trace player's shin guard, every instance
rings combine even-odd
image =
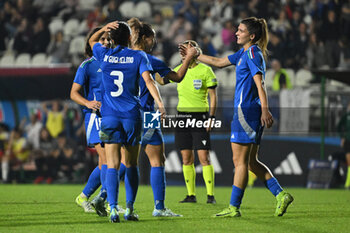
[[[106,182],[108,201],[111,209],[116,208],[117,202],[118,204],[119,185],[119,171],[113,168],[109,168],[107,169],[106,178]]]
[[[101,185],[102,185],[101,190],[100,197],[104,199],[105,200],[107,196],[106,182],[106,178],[107,166],[108,165],[104,164],[101,167],[101,171],[100,175]]]
[[[125,180],[126,198],[126,207],[131,209],[132,211],[133,209],[133,205],[135,201],[138,189],[139,181],[139,172],[138,167],[128,167],[130,168],[126,168],[125,176]]]
[[[203,166],[203,176],[205,183],[207,191],[207,195],[213,196],[214,194],[214,169],[212,165],[206,165],[208,166]]]
[[[98,166],[92,171],[92,172],[89,177],[88,181],[83,190],[83,194],[87,197],[89,198],[97,189],[100,185],[101,184],[100,177],[100,170]]]
[[[282,191],[284,190],[282,188],[275,177],[273,177],[271,178],[270,179],[265,181],[265,185],[271,192],[274,196],[276,196]]]
[[[189,196],[195,196],[195,181],[196,175],[195,171],[194,164],[190,165],[183,165],[183,170],[184,178],[185,180],[188,193]]]
[[[232,185],[232,189],[231,196],[230,205],[238,208],[240,207],[244,193],[244,189],[242,189],[234,185]]]
[[[165,171],[164,167],[152,167],[151,170],[150,177],[150,181],[153,192],[155,205],[155,209],[162,210],[166,207],[164,206],[165,194],[166,185],[165,176]]]

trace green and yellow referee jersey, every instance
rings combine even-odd
[[[180,112],[209,112],[208,93],[208,88],[212,87],[217,85],[217,81],[214,73],[212,68],[202,63],[200,63],[193,68],[189,68],[184,78],[181,82],[177,84],[178,97],[179,101],[178,100],[177,110]],[[174,68],[174,71],[178,71],[182,64]]]

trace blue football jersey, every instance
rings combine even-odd
[[[74,83],[76,83],[80,84],[83,88],[84,92],[84,96],[87,100],[91,101],[94,100],[101,101],[101,94],[100,87],[102,79],[102,70],[100,69],[100,65],[98,61],[93,57],[87,59],[83,62],[82,62],[77,71],[75,76]],[[85,107],[83,109],[84,113],[91,112],[92,112],[92,110]]]
[[[102,80],[102,101],[101,112],[102,116],[114,116],[124,118],[140,118],[139,80],[143,72],[148,71],[153,71],[146,54],[142,51],[134,50],[119,45],[114,49],[103,47],[100,43],[96,43],[93,48],[93,54],[99,62],[103,73]]]
[[[240,117],[236,114],[238,109],[242,109],[244,116],[244,118],[253,120],[260,119],[261,113],[261,105],[258,93],[258,90],[254,81],[253,76],[258,73],[262,73],[263,80],[265,80],[265,75],[266,67],[263,55],[260,49],[257,45],[253,45],[245,51],[243,48],[234,54],[228,56],[229,61],[234,65],[236,65],[236,82],[234,102],[235,111],[234,118]]]
[[[140,80],[140,93],[141,107],[143,111],[154,111],[154,100],[147,87],[142,77]],[[147,54],[147,56],[151,65],[153,69],[153,72],[151,72],[153,79],[155,79],[155,73],[159,73],[161,77],[163,77],[167,75],[171,70],[165,63],[156,57],[149,54]]]

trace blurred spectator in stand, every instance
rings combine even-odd
[[[23,18],[18,28],[15,36],[14,41],[13,49],[18,53],[25,53],[29,52],[31,48],[32,38],[32,29],[29,27],[27,18]]]
[[[33,149],[39,149],[40,133],[43,126],[42,122],[40,121],[39,120],[37,114],[32,113],[30,116],[30,120],[29,124],[25,125],[25,126],[23,125],[24,132],[26,133],[26,137],[28,142],[28,146]],[[25,124],[27,119],[25,117],[23,121]]]
[[[204,9],[205,17],[202,19],[201,24],[202,33],[210,34],[211,36],[215,36],[215,34],[219,33],[221,29],[221,25],[216,22],[218,21],[212,17],[211,8],[208,6]],[[220,25],[220,27],[218,26]]]
[[[19,127],[16,127],[16,128],[12,130],[8,144],[6,148],[4,156],[2,158],[2,180],[6,183],[10,181],[8,178],[9,178],[9,174],[11,170],[15,167],[19,167],[20,166],[29,159],[29,155],[30,153],[27,147],[27,141]]]
[[[340,52],[341,50],[340,58],[340,62],[338,67],[341,69],[345,69],[350,70],[350,45],[348,37],[344,35],[339,40]]]
[[[44,18],[38,17],[40,18],[37,18],[36,22],[33,28],[33,32],[34,32],[31,45],[31,53],[32,55],[38,53],[45,53],[50,42],[50,32],[46,24],[43,19]]]
[[[35,180],[34,181],[35,185],[40,183],[45,179],[46,179],[46,183],[50,184],[53,180],[55,177],[57,173],[56,168],[56,162],[57,162],[54,158],[52,153],[55,147],[55,144],[47,129],[46,128],[42,128],[40,132],[39,144],[39,148],[32,151],[33,156],[35,161],[37,176]]]
[[[174,47],[176,47],[182,42],[186,40],[187,33],[191,31],[193,27],[192,28],[192,24],[188,21],[186,19],[183,14],[179,14],[176,18],[171,25],[167,35],[167,38],[172,42]]]
[[[65,103],[62,109],[60,109],[60,102],[57,100],[55,100],[51,102],[52,108],[48,110],[48,104],[47,102],[43,102],[42,107],[47,117],[46,123],[46,127],[53,138],[56,138],[60,133],[64,131],[64,121],[68,107]]]
[[[211,5],[210,8],[210,15],[213,20],[218,23],[223,24],[227,21],[233,19],[233,5],[232,1],[224,0],[214,0]]]
[[[334,68],[338,66],[340,57],[340,51],[338,43],[338,40],[340,36],[341,31],[340,30],[340,25],[336,18],[335,12],[332,10],[330,10],[327,15],[327,19],[322,23],[319,34],[321,40],[324,44],[326,52],[327,50],[326,57],[326,63],[331,67],[329,68]]]
[[[345,35],[349,38],[350,36],[350,0],[347,0],[347,1],[343,3],[341,10],[341,14],[343,21],[343,30]]]
[[[306,52],[307,58],[307,64],[309,69],[316,69],[321,68],[327,65],[327,67],[329,67],[326,62],[326,52],[323,43],[321,43],[319,42],[316,34],[314,33],[313,32],[310,36],[308,47]]]
[[[186,19],[188,21],[194,26],[198,26],[199,16],[199,5],[195,2],[191,0],[183,0],[175,5],[174,8],[174,12],[175,16],[183,15]]]
[[[58,17],[64,19],[62,20],[66,21],[75,16],[76,16],[77,10],[79,3],[80,0],[64,0],[62,4],[61,2],[61,11],[58,13]]]
[[[57,164],[56,168],[58,173],[57,174],[61,182],[68,182],[73,180],[73,175],[74,169],[77,164],[76,155],[76,146],[72,140],[68,142],[66,137],[64,133],[62,133],[58,135],[57,139],[57,143],[52,153],[57,163]]]
[[[286,53],[285,46],[282,42],[280,37],[276,34],[272,32],[269,33],[269,38],[270,42],[268,45],[268,50],[270,54],[269,59],[275,59],[281,62],[282,66],[285,64]]]
[[[221,32],[221,35],[224,47],[224,51],[231,50],[233,49],[233,45],[236,41],[236,37],[235,32],[236,34],[236,29],[233,24],[231,20],[227,20],[224,24],[223,28]]]
[[[244,10],[239,11],[238,17],[235,19],[234,18],[235,22],[235,25],[239,25],[242,20],[248,17],[249,17],[249,15],[247,11],[243,9]]]
[[[56,34],[51,37],[51,41],[47,49],[47,53],[52,56],[51,61],[51,63],[62,63],[69,62],[68,49],[69,51],[69,44],[68,42],[64,40],[63,33],[62,31],[58,31]]]
[[[292,32],[296,34],[298,33],[299,25],[300,25],[302,21],[301,14],[300,12],[296,10],[296,11],[293,12],[293,15],[290,23]]]
[[[0,122],[0,160],[1,162],[4,156],[6,147],[6,143],[8,142],[9,138],[9,130],[7,125],[3,123]],[[2,168],[1,169],[3,172],[1,177],[7,176],[7,171],[5,176],[4,171],[6,171],[6,167],[4,170],[4,167],[8,166],[4,164],[6,163],[0,163],[2,164]]]
[[[279,14],[279,15],[278,19],[271,19],[269,23],[271,24],[272,30],[273,31],[283,36],[281,37],[284,39],[285,39],[287,35],[288,31],[292,30],[291,29],[291,26],[286,16],[286,15],[285,11],[281,11]]]
[[[202,50],[203,54],[209,55],[211,56],[215,56],[217,55],[217,51],[211,42],[210,37],[209,35],[205,34],[202,37],[202,42],[200,46],[200,47]]]
[[[46,17],[50,18],[56,15],[60,9],[61,7],[61,0],[49,0],[51,1],[45,0],[34,0],[33,2],[33,6],[39,13],[41,17]]]
[[[158,39],[159,33],[163,34],[161,35],[166,35],[170,26],[170,24],[169,20],[165,19],[160,11],[155,11],[153,15],[153,19],[152,26],[156,33],[157,41]]]
[[[11,2],[7,1],[6,1],[4,5],[4,9],[2,10],[4,14],[5,27],[9,38],[14,38],[14,36],[15,36],[19,26],[20,25],[23,18],[19,13],[16,8],[12,6]]]
[[[16,7],[15,7],[18,12],[21,16],[23,19],[23,17],[28,19],[29,22],[34,22],[37,16],[37,12],[36,11],[32,5],[32,0],[17,0],[16,3]]]
[[[114,0],[110,0],[106,6],[104,7],[103,8],[103,15],[107,16],[106,17],[106,22],[111,22],[116,20],[120,20],[122,19],[122,15],[118,8],[119,8],[118,3],[118,1]]]
[[[281,63],[277,60],[275,59],[271,61],[271,66],[275,73],[274,74],[273,79],[272,90],[275,91],[279,91],[283,89],[292,89],[292,83],[290,78],[286,70],[281,67]]]
[[[103,24],[105,22],[106,16],[103,14],[101,5],[98,3],[96,3],[94,10],[89,13],[87,17],[87,23],[90,30],[98,26],[99,25]]]
[[[338,132],[341,138],[341,146],[343,149],[344,150],[347,164],[347,172],[346,181],[344,186],[346,189],[350,189],[350,102],[347,107],[347,111],[342,117],[339,123],[337,128],[338,130]]]

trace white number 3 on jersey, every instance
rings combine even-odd
[[[119,78],[115,79],[114,78],[114,83],[118,88],[118,90],[116,91],[111,91],[111,95],[112,97],[116,97],[120,96],[123,92],[123,85],[122,87],[123,80],[124,76],[123,78],[123,73],[120,71],[113,71],[109,74],[112,76],[116,76]]]

